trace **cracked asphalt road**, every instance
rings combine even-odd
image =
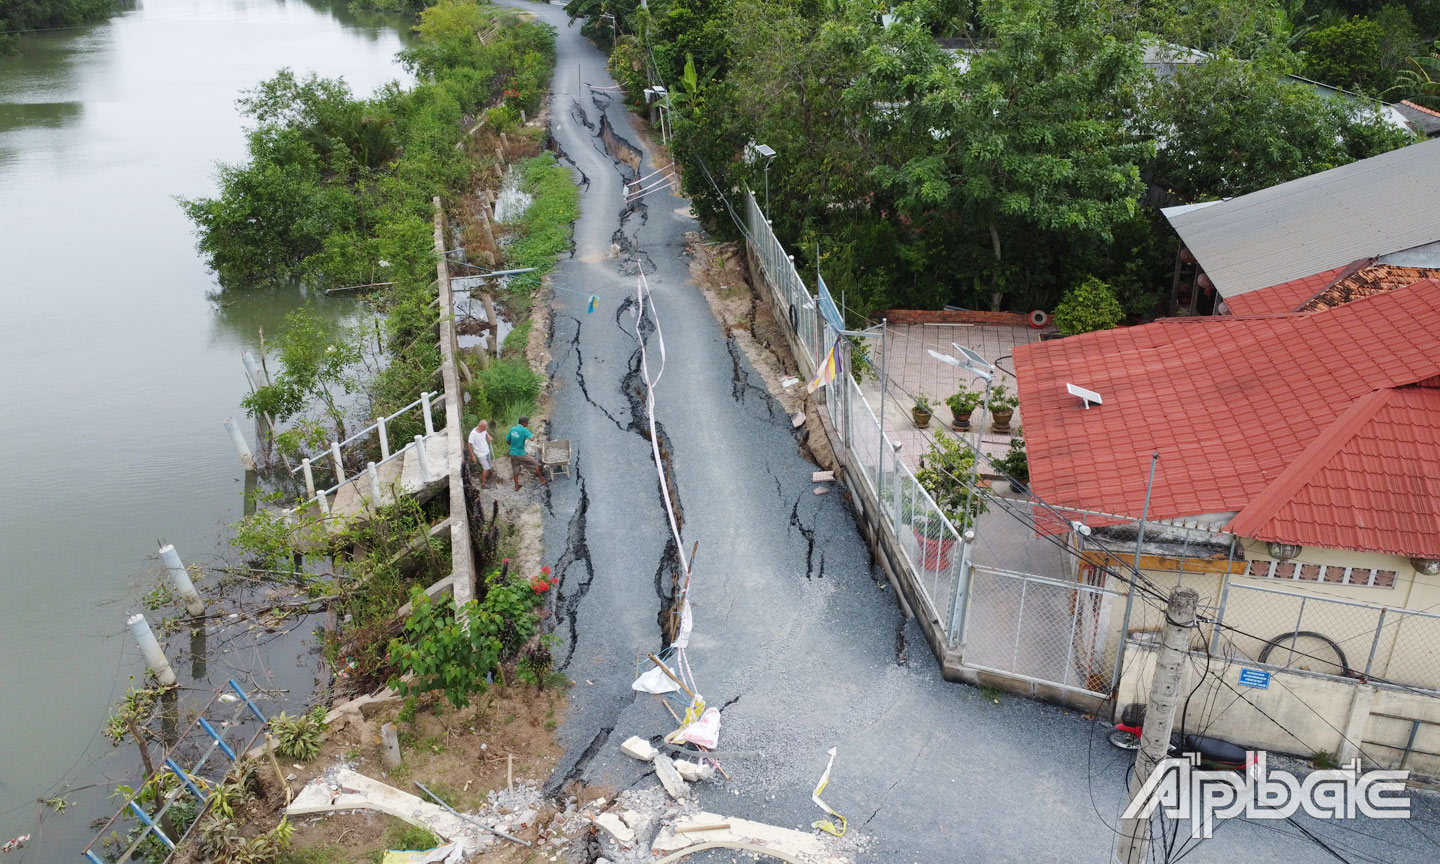
[[[1107,727],[1060,708],[1004,695],[997,706],[972,687],[945,683],[916,625],[905,623],[876,575],[843,494],[813,495],[810,471],[783,411],[776,410],[753,368],[712,316],[697,287],[690,285],[682,235],[698,228],[684,199],[660,192],[632,209],[624,205],[624,181],[657,168],[639,145],[618,95],[589,88],[614,86],[601,54],[568,25],[561,7],[507,1],[554,24],[559,31],[551,113],[553,137],[583,190],[573,256],[556,268],[551,374],[556,383],[550,434],[573,441],[575,479],[552,484],[545,548],[562,581],[557,594],[558,663],[577,683],[558,735],[567,752],[551,784],[575,777],[620,789],[654,780],[617,750],[621,739],[670,731],[674,723],[652,697],[636,698],[629,687],[643,655],[663,647],[658,618],[675,558],[645,427],[633,308],[637,266],[646,270],[669,356],[656,394],[657,416],[687,546],[699,540],[692,595],[696,623],[689,653],[699,687],[712,705],[723,705],[722,750],[761,750],[766,758],[726,763],[735,782],[696,786],[701,803],[718,812],[802,829],[821,814],[808,797],[833,745],[839,753],[826,800],[869,839],[858,859],[869,862],[965,862],[1109,861],[1112,824],[1123,792],[1124,755],[1104,742]],[[1422,801],[1412,822],[1305,823],[1351,860],[1434,861],[1440,821],[1434,802]],[[1336,860],[1283,823],[1227,823],[1188,859],[1193,861],[1300,862]],[[658,341],[646,330],[652,365],[658,363]],[[596,313],[584,312],[590,293],[600,298]]]

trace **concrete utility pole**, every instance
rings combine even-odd
[[[1195,621],[1198,593],[1193,588],[1181,587],[1171,593],[1143,725],[1140,745],[1129,783],[1129,801],[1134,800],[1157,765],[1168,756],[1174,713],[1180,697],[1181,679]],[[1148,859],[1150,839],[1150,821],[1147,817],[1120,820],[1114,858],[1115,864],[1144,864]]]

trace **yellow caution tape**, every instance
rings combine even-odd
[[[820,820],[812,823],[812,827],[838,837],[843,837],[846,831],[848,823],[846,819],[822,800],[820,795],[828,785],[836,754],[836,748],[832,747],[828,750],[829,760],[826,767],[812,795],[812,799],[815,803],[835,820],[838,820],[838,826],[832,820]]]

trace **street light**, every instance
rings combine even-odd
[[[952,345],[964,360],[931,349],[927,352],[934,358],[954,367],[965,369],[985,381],[985,389],[980,418],[977,428],[972,463],[972,479],[967,489],[965,516],[968,526],[963,536],[965,543],[962,549],[962,565],[956,581],[956,589],[951,607],[950,623],[947,633],[953,637],[964,618],[965,608],[968,597],[968,577],[972,556],[971,548],[975,537],[975,519],[971,508],[975,490],[978,485],[983,427],[988,408],[993,380],[996,367],[973,350],[952,342]]]
[[[765,188],[766,212],[767,218],[770,218],[770,204],[768,184],[768,175],[771,163],[777,154],[775,150],[767,145],[763,144],[755,145],[754,152],[760,157],[766,159],[764,168],[765,176]]]

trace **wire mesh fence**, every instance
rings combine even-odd
[[[1217,619],[1222,626],[1224,653],[1263,665],[1336,677],[1373,679],[1440,692],[1440,615],[1237,582],[1230,585],[1226,602]]]

